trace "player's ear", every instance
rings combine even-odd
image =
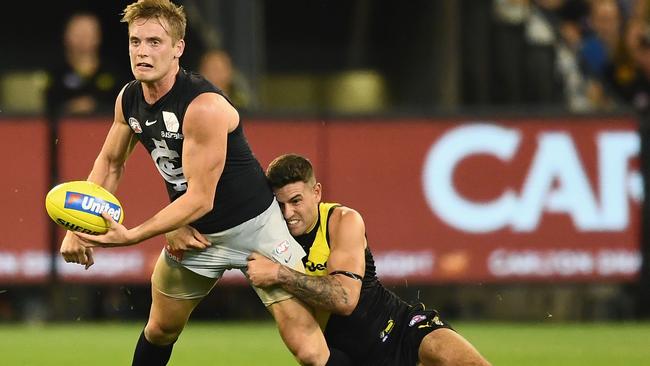
[[[177,59],[181,57],[184,51],[185,45],[185,43],[183,39],[181,39],[177,41],[175,46],[176,51],[174,55],[174,58],[178,58]]]
[[[322,187],[320,183],[318,181],[314,186],[314,193],[318,202],[320,202],[322,194]]]

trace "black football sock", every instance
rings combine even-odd
[[[151,343],[147,340],[144,334],[144,330],[143,330],[137,343],[133,358],[132,366],[162,366],[166,365],[170,358],[173,346],[173,343],[165,346],[158,346]]]
[[[330,355],[326,364],[326,366],[352,366],[352,362],[350,358],[343,352],[337,349],[330,348]]]

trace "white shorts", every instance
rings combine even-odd
[[[302,258],[307,254],[291,235],[287,227],[278,204],[275,198],[270,206],[258,216],[230,229],[217,233],[203,235],[213,244],[205,250],[195,251],[169,251],[165,248],[155,267],[152,277],[152,285],[159,291],[166,295],[177,298],[194,299],[205,296],[228,269],[239,269],[246,273],[247,259],[251,252],[255,251],[295,270],[304,272]],[[253,288],[266,306],[294,296],[277,286],[265,288]]]

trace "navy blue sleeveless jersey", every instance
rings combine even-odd
[[[150,154],[160,174],[165,182],[169,196],[172,202],[187,191],[187,181],[183,173],[182,161],[183,145],[183,122],[185,113],[190,103],[201,93],[217,93],[228,99],[223,93],[200,75],[180,69],[171,90],[151,106],[144,99],[141,82],[134,80],[127,85],[122,96],[122,105],[124,117],[134,133]],[[217,185],[212,211],[190,224],[202,233],[215,233],[234,227],[262,213],[271,203],[273,195],[265,177],[263,170],[253,154],[245,137],[241,120],[237,128],[228,134],[225,165]]]

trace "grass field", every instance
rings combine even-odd
[[[473,343],[496,366],[588,366],[650,366],[650,324],[615,323],[571,324],[459,323],[454,326]],[[110,366],[130,364],[133,347],[141,329],[141,324],[116,324],[75,323],[71,324],[33,326],[17,325],[0,325],[0,364],[10,366],[83,365]],[[170,366],[194,365],[261,366],[294,365],[292,357],[285,349],[272,323],[205,323],[191,322],[175,347]]]

